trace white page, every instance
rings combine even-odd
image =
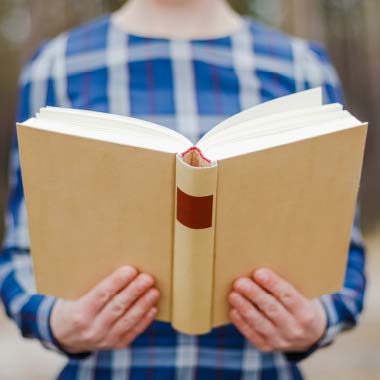
[[[257,105],[239,113],[223,121],[203,136],[199,143],[205,141],[213,135],[229,127],[233,127],[246,121],[252,120],[271,115],[298,109],[314,107],[322,105],[322,88],[315,88],[312,89],[282,97]]]
[[[57,120],[47,119],[40,119],[32,118],[21,124],[21,125],[33,128],[74,136],[124,145],[139,147],[163,152],[174,153],[185,151],[193,145],[189,142],[178,142],[177,140],[169,139],[164,135],[155,135],[143,133],[135,133],[132,131],[126,133],[127,128],[122,131],[110,128],[107,129],[96,125],[82,125],[79,123],[68,123]]]
[[[205,154],[209,153],[211,159],[223,158],[233,154],[244,154],[248,148],[257,149],[260,145],[259,141],[265,141],[264,146],[275,144],[282,141],[280,137],[294,131],[296,136],[299,129],[299,136],[309,133],[302,130],[306,127],[310,128],[314,131],[318,131],[318,125],[324,125],[333,119],[340,126],[340,119],[344,119],[349,114],[343,110],[341,105],[328,105],[322,106],[322,94],[320,88],[295,94],[264,103],[241,113],[227,120],[209,132],[208,139],[201,139],[197,145],[202,149]],[[89,111],[49,107],[41,109],[36,118],[27,120],[24,125],[45,130],[104,141],[162,151],[175,153],[182,152],[191,147],[192,143],[178,132],[150,122],[134,118]],[[321,133],[326,133],[325,129],[321,127]]]
[[[302,127],[302,123],[311,122],[315,121],[315,123],[328,119],[339,118],[343,113],[343,106],[339,104],[332,104],[328,105],[286,112],[244,122],[232,128],[227,128],[215,134],[208,139],[197,144],[200,149],[207,149],[208,147],[222,143],[226,141],[239,141],[246,138],[258,137],[262,135],[271,134],[282,131]]]
[[[363,124],[359,120],[352,116],[348,116],[339,120],[331,120],[322,124],[315,125],[307,127],[267,136],[263,136],[249,140],[244,140],[239,143],[223,144],[213,146],[203,152],[208,159],[213,160],[218,160],[225,159],[249,153],[266,149],[291,143],[347,129],[359,126]]]
[[[185,144],[192,143],[187,138],[176,131],[154,123],[131,117],[116,115],[93,111],[71,109],[55,107],[49,107],[45,108],[42,108],[37,116],[38,119],[53,120],[61,121],[67,123],[74,123],[84,125],[91,127],[95,125],[101,126],[108,131],[110,129],[114,130],[118,129],[122,133],[130,133],[134,131],[139,134],[149,134],[153,136],[160,136],[163,138],[165,135],[169,139],[177,141],[181,144]]]

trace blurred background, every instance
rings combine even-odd
[[[380,96],[380,0],[231,0],[231,4],[240,12],[257,18],[275,27],[297,36],[322,42],[326,46],[342,80],[348,108],[359,118],[370,122],[364,169],[360,193],[361,209],[361,221],[368,249],[368,263],[369,285],[366,310],[359,328],[341,337],[334,345],[315,354],[301,365],[308,379],[365,379],[380,379],[380,335],[378,327],[380,320],[380,214],[380,106],[379,102]],[[21,67],[41,42],[52,37],[69,28],[116,9],[123,4],[122,0],[0,0],[0,216],[4,211],[6,200],[8,176],[7,172],[10,141],[13,130],[17,95],[17,81]],[[64,360],[53,353],[45,352],[36,342],[25,342],[19,337],[15,327],[7,321],[0,308],[0,380],[52,379]],[[0,242],[3,234],[2,218],[0,218]]]

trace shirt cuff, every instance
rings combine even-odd
[[[331,344],[335,339],[341,330],[341,326],[338,322],[335,307],[333,301],[333,294],[329,294],[327,295],[322,295],[319,299],[325,311],[327,319],[327,324],[325,332],[321,339],[317,342],[318,348],[327,346]]]

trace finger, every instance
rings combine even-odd
[[[277,326],[283,329],[295,327],[295,320],[285,307],[274,297],[268,293],[253,281],[245,276],[235,281],[234,286],[234,290],[240,293],[250,301]]]
[[[153,307],[153,308],[149,310],[147,314],[140,320],[138,324],[136,324],[134,328],[126,334],[122,336],[119,342],[116,347],[117,348],[123,348],[127,346],[137,338],[142,332],[146,330],[149,325],[153,322],[156,317],[158,312],[157,308]]]
[[[265,339],[250,326],[243,318],[235,308],[230,311],[230,316],[231,320],[238,329],[245,337],[247,339],[257,348],[262,351],[267,352],[271,351],[270,345],[266,343]]]
[[[129,283],[129,285],[111,299],[96,318],[94,322],[95,326],[100,330],[110,327],[115,322],[130,308],[135,301],[145,293],[154,285],[154,281],[153,277],[145,273],[140,273],[134,280]]]
[[[109,334],[116,337],[121,336],[126,334],[134,328],[153,307],[156,304],[159,297],[159,291],[156,289],[151,289],[137,300],[129,310],[120,318],[119,318],[111,328]]]
[[[240,294],[236,292],[232,292],[229,296],[229,301],[232,307],[237,310],[239,314],[243,317],[246,322],[250,327],[258,332],[265,337],[271,337],[277,335],[276,329],[272,322],[265,317],[257,308],[244,297]]]
[[[254,272],[253,277],[256,282],[262,287],[275,296],[285,307],[289,311],[297,316],[302,315],[309,302],[310,301],[300,293],[288,282],[269,269],[264,268],[258,270]]]
[[[108,276],[103,280],[91,290],[80,299],[82,306],[92,314],[96,314],[108,303],[111,298],[121,290],[127,286],[137,275],[137,271],[134,267],[128,266],[124,266],[114,271],[110,276]]]

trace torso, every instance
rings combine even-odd
[[[173,40],[145,38],[126,34],[111,23],[109,17],[104,17],[60,37],[43,54],[56,54],[51,69],[51,74],[56,90],[46,89],[47,104],[93,110],[131,116],[152,121],[177,130],[195,142],[212,127],[227,117],[256,104],[303,89],[308,86],[296,63],[295,45],[299,42],[285,35],[248,20],[244,21],[244,26],[231,36],[209,40]],[[101,351],[80,362],[72,361],[63,371],[59,378],[144,379],[192,379],[197,378],[242,379],[273,379],[279,367],[286,378],[299,378],[299,371],[279,353],[261,353],[246,341],[233,325],[224,326],[200,337],[178,334],[168,323],[156,322],[127,348],[117,351]],[[36,98],[36,107],[41,106]]]

